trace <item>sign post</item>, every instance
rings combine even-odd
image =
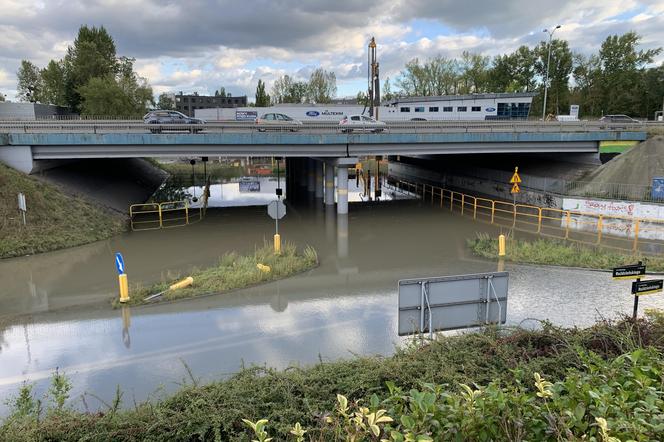
[[[125,272],[125,266],[122,254],[118,251],[115,255],[115,262],[116,266],[119,276],[119,280],[120,302],[123,303],[130,301],[128,286],[127,276]]]
[[[520,193],[520,189],[519,184],[522,181],[518,173],[518,168],[516,166],[512,177],[510,180],[510,184],[513,184],[511,191],[511,193],[513,196],[513,203],[514,215],[513,226],[516,222],[516,193]]]
[[[25,196],[23,193],[18,193],[18,208],[22,215],[23,220],[23,224],[26,225],[26,216],[27,208]]]
[[[275,227],[274,244],[275,254],[280,254],[281,250],[281,244],[279,232],[278,227],[278,221],[286,215],[286,207],[283,202],[279,199],[270,202],[267,207],[267,211],[269,216],[275,220]]]
[[[646,267],[640,260],[638,264],[622,266],[613,269],[613,279],[635,279],[631,287],[631,292],[634,296],[633,311],[633,320],[637,320],[638,310],[639,296],[662,292],[664,285],[664,280],[647,280],[641,281],[641,277],[646,275]]]

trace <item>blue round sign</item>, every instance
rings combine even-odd
[[[484,110],[486,110],[486,112],[495,112],[496,110],[496,109],[492,107],[488,107]]]
[[[115,262],[118,273],[121,275],[125,273],[125,266],[122,254],[118,251],[115,255]]]
[[[321,114],[317,111],[308,111],[307,110],[306,115],[312,117],[316,117],[320,115]]]

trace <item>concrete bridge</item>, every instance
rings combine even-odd
[[[200,126],[162,126],[146,125],[141,122],[53,122],[0,122],[0,161],[27,173],[47,167],[55,161],[96,158],[176,157],[228,156],[232,157],[263,156],[283,156],[289,160],[289,170],[304,169],[309,181],[308,186],[322,195],[324,187],[326,204],[334,204],[334,176],[336,167],[338,213],[347,213],[347,167],[355,164],[358,157],[378,155],[425,156],[429,155],[474,154],[598,154],[601,141],[639,141],[647,139],[643,126],[621,127],[585,122],[566,123],[552,122],[465,122],[451,121],[390,123],[381,133],[371,133],[371,127],[357,127],[353,133],[340,133],[336,124],[273,127],[271,132],[259,132],[252,123],[217,123]]]

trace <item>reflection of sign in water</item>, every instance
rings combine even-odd
[[[239,191],[242,192],[260,192],[261,188],[260,183],[260,181],[246,180],[248,181],[239,181]]]
[[[236,121],[252,121],[256,120],[257,116],[257,111],[236,110]]]
[[[652,196],[653,200],[664,200],[664,177],[653,177],[652,186]]]

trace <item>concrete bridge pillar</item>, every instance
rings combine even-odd
[[[337,214],[348,214],[348,173],[347,166],[343,164],[339,164],[337,168]]]
[[[305,188],[307,184],[307,175],[308,171],[307,166],[307,158],[297,158],[297,166],[296,170],[298,186]]]
[[[325,204],[331,206],[335,205],[334,188],[334,165],[330,162],[326,162],[324,166],[325,166],[325,198]]]
[[[314,166],[315,164],[315,199],[323,199],[323,161],[315,161]]]

